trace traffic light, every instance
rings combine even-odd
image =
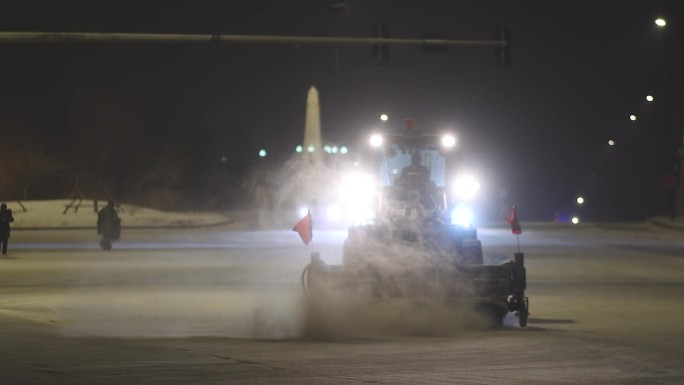
[[[379,65],[387,65],[389,60],[389,46],[385,44],[372,44],[372,55],[373,63]],[[381,24],[374,24],[372,28],[372,37],[377,38],[388,38],[388,29],[387,25]]]
[[[506,42],[504,46],[497,46],[496,50],[497,66],[508,67],[512,65],[511,47],[512,48],[511,32],[511,28],[508,26],[500,25],[496,27],[496,39],[502,42]]]

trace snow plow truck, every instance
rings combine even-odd
[[[331,265],[324,262],[318,252],[311,253],[311,260],[302,273],[301,282],[307,294],[344,293],[359,298],[373,298],[387,300],[428,298],[476,312],[493,325],[500,325],[508,312],[516,315],[521,327],[526,327],[529,310],[529,300],[525,295],[526,273],[523,253],[515,253],[514,258],[506,263],[495,265],[483,265],[483,249],[472,220],[472,212],[468,205],[468,199],[478,192],[479,186],[473,178],[453,176],[456,169],[456,137],[449,133],[435,134],[419,132],[413,128],[397,132],[372,133],[368,141],[368,154],[358,168],[368,172],[353,190],[366,195],[358,198],[370,207],[357,210],[366,214],[366,218],[358,218],[348,230],[348,236],[344,244],[341,265]]]

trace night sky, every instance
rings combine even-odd
[[[684,129],[684,88],[682,44],[682,7],[678,1],[390,1],[347,0],[343,14],[330,12],[331,0],[192,2],[180,6],[170,2],[92,2],[76,5],[6,2],[0,5],[0,31],[132,32],[332,36],[369,36],[374,22],[387,24],[390,37],[416,38],[425,33],[444,33],[453,39],[494,39],[497,24],[511,25],[513,33],[513,66],[497,68],[494,47],[450,47],[447,53],[422,53],[419,47],[390,47],[388,66],[373,65],[370,46],[346,46],[123,44],[0,44],[0,148],[34,148],[63,163],[60,179],[36,184],[34,197],[62,197],[70,192],[74,174],[83,175],[84,190],[103,183],[123,199],[165,187],[196,198],[224,192],[264,163],[272,168],[289,157],[303,136],[306,91],[315,84],[320,95],[323,141],[353,146],[388,113],[391,126],[402,127],[404,118],[414,117],[420,129],[454,128],[459,136],[463,160],[479,173],[490,196],[506,192],[508,201],[517,204],[522,219],[551,220],[555,211],[570,212],[579,193],[588,199],[583,215],[591,220],[633,220],[667,212],[662,177],[676,165],[675,149]],[[653,23],[658,15],[668,19],[668,27],[659,30]],[[265,161],[256,156],[261,147],[271,154]],[[11,189],[3,188],[4,200],[13,198]],[[646,103],[646,94],[655,95],[655,103]],[[638,116],[636,123],[629,120],[630,113]]]

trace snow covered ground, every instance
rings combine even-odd
[[[129,230],[112,251],[99,251],[95,229],[28,231],[13,232],[9,253],[0,260],[0,385],[51,384],[234,384],[417,384],[473,383],[484,384],[684,384],[684,308],[680,305],[684,294],[684,238],[680,233],[643,223],[523,227],[521,246],[525,253],[531,314],[526,330],[511,325],[491,330],[466,330],[425,301],[398,302],[391,298],[361,309],[330,303],[330,338],[319,339],[306,333],[313,324],[300,287],[301,271],[309,260],[309,250],[316,250],[327,263],[340,264],[345,232],[316,231],[311,249],[290,228],[276,231],[232,231],[233,225],[201,228]],[[517,246],[510,229],[503,227],[479,231],[488,261],[500,261],[499,256],[510,256]],[[253,213],[232,213],[238,222]]]
[[[11,228],[18,229],[61,228],[92,228],[96,226],[97,214],[94,209],[94,202],[90,200],[82,200],[78,206],[78,201],[74,202],[65,198],[64,200],[26,201],[21,202],[26,209],[26,212],[17,202],[7,201],[8,208],[12,210],[15,221]],[[122,203],[119,208],[119,214],[122,219],[123,228],[148,227],[177,227],[218,225],[231,222],[231,218],[227,215],[215,213],[195,212],[180,213],[176,212],[166,212]],[[99,209],[107,202],[99,201]]]

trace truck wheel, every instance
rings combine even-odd
[[[527,325],[528,318],[529,312],[529,301],[527,297],[525,297],[522,302],[521,305],[522,309],[518,310],[519,326],[522,327],[526,327]]]

